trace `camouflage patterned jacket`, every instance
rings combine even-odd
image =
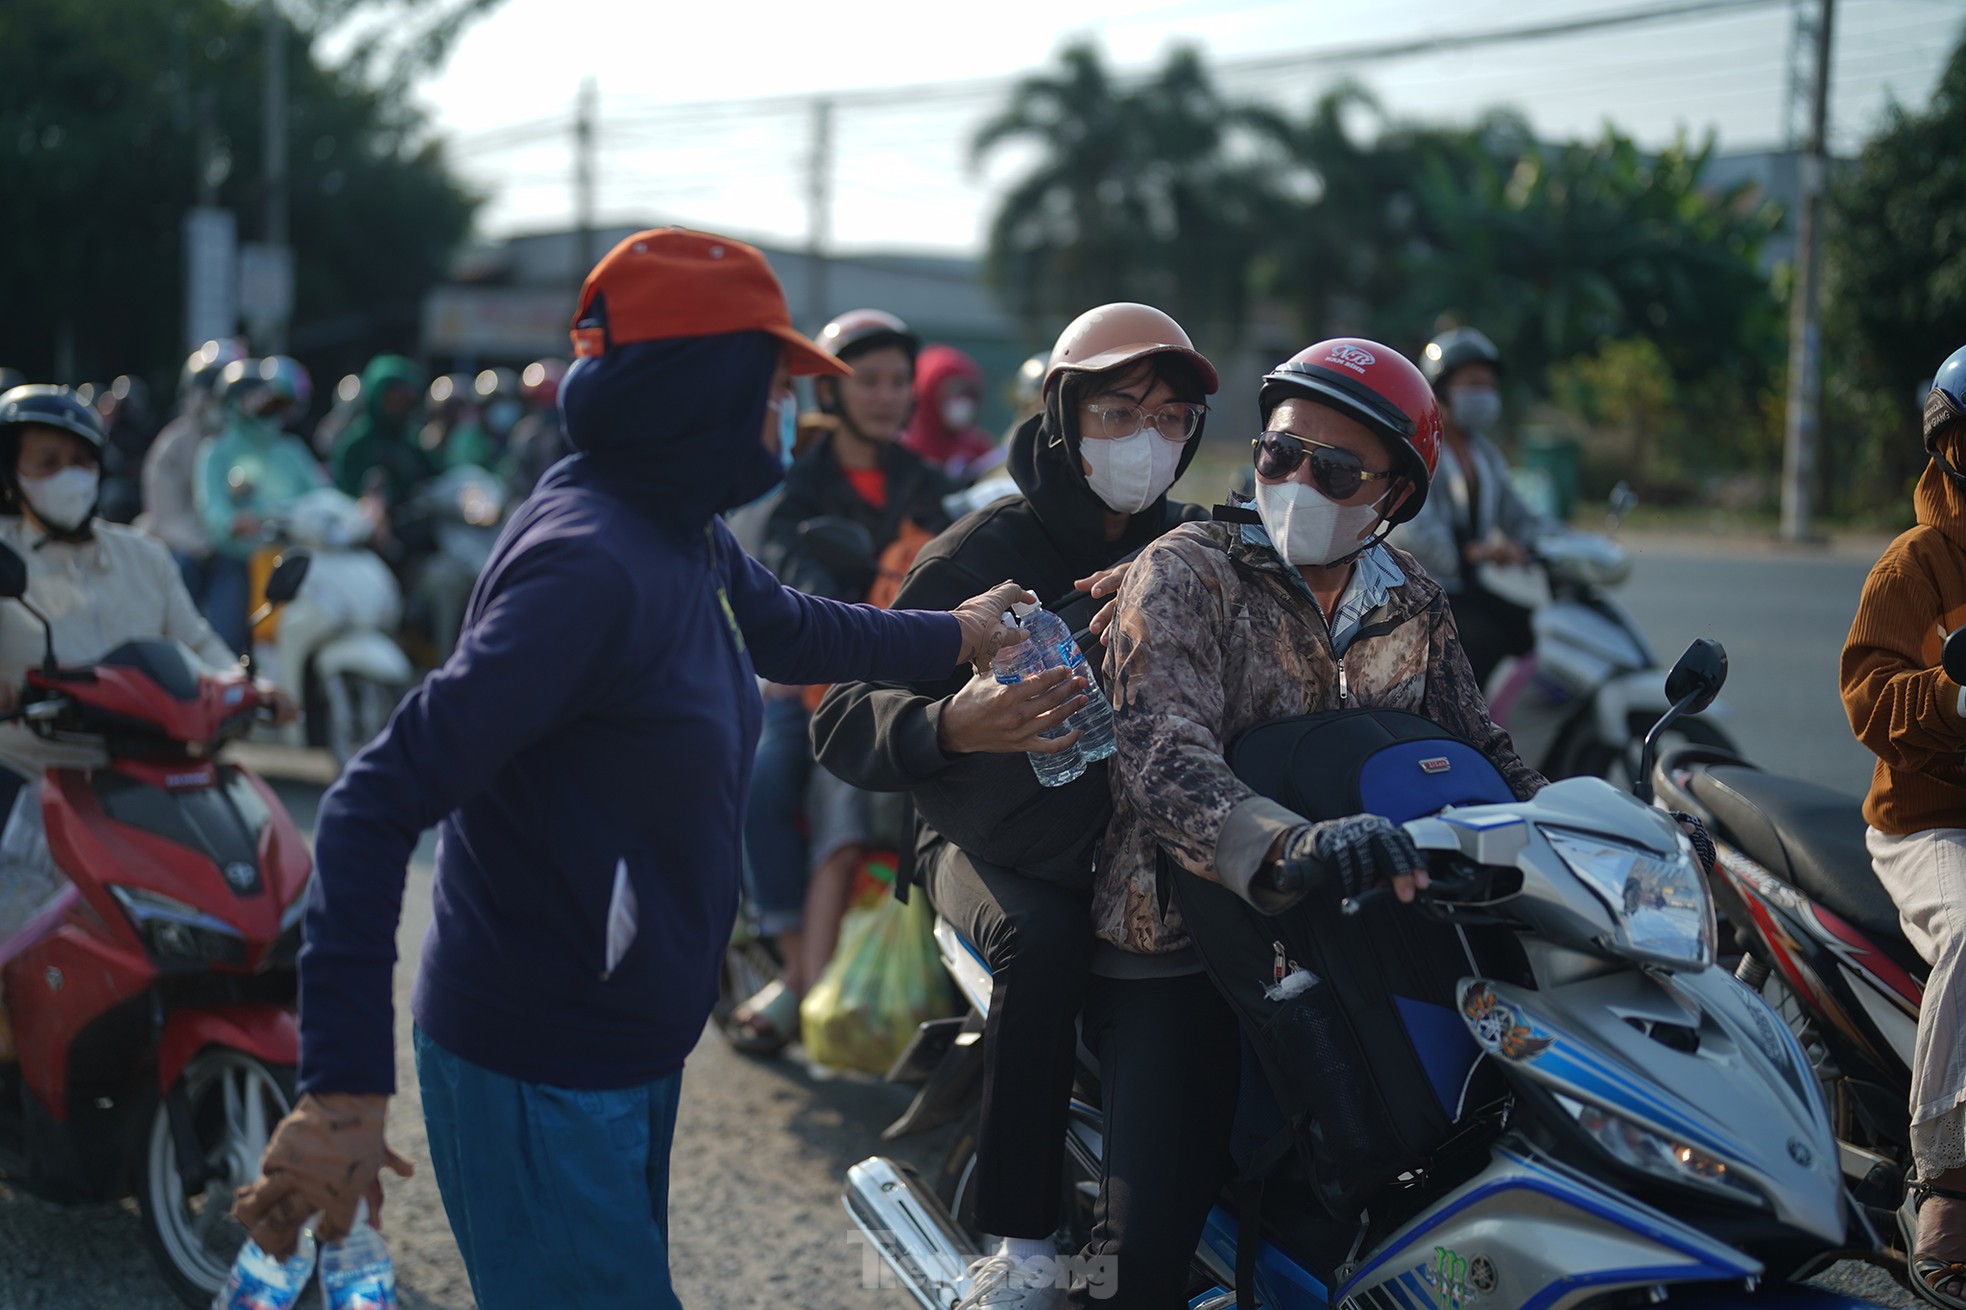
[[[1100,941],[1139,955],[1165,954],[1188,945],[1176,906],[1160,909],[1155,848],[1163,848],[1187,871],[1224,883],[1242,895],[1278,833],[1305,821],[1276,802],[1257,796],[1231,772],[1224,757],[1227,745],[1250,726],[1279,717],[1365,705],[1417,712],[1477,746],[1493,760],[1518,796],[1526,799],[1545,781],[1518,758],[1506,733],[1492,722],[1461,645],[1443,591],[1406,553],[1387,548],[1406,577],[1366,619],[1340,659],[1310,593],[1269,546],[1250,542],[1232,524],[1185,524],[1147,547],[1125,579],[1107,661],[1118,747],[1111,772],[1114,808],[1096,876],[1092,922]]]

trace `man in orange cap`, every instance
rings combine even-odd
[[[300,1102],[269,1143],[258,1182],[241,1192],[237,1213],[267,1252],[288,1253],[309,1216],[322,1242],[343,1236],[361,1197],[380,1205],[379,1169],[408,1170],[383,1142],[385,1105],[394,1088],[391,976],[406,864],[421,830],[440,823],[433,923],[422,950],[413,1002],[418,1073],[437,1181],[481,1307],[676,1307],[667,1276],[667,1172],[683,1061],[709,1016],[738,899],[740,823],[760,718],[756,676],[791,683],[937,675],[990,651],[1004,607],[1025,592],[1007,583],[946,613],[886,612],[808,597],[785,588],[736,546],[717,514],[758,497],[782,475],[763,438],[794,374],[845,370],[791,327],[780,286],[757,250],[716,236],[668,229],[642,232],[618,245],[586,279],[572,335],[580,358],[561,387],[571,458],[554,467],[507,527],[482,576],[454,656],[405,700],[387,731],[356,759],[322,803],[301,970]]]

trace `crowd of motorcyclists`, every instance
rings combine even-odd
[[[781,971],[724,1019],[738,1049],[767,1056],[798,1040],[801,998],[827,968],[861,863],[879,839],[902,843],[895,891],[921,890],[993,972],[978,1130],[974,1223],[1000,1242],[977,1263],[959,1307],[1178,1306],[1207,1211],[1229,1179],[1243,1041],[1170,889],[1192,875],[1278,917],[1385,887],[1405,903],[1427,890],[1425,863],[1403,828],[1369,813],[1312,821],[1251,789],[1227,764],[1228,745],[1258,723],[1365,707],[1413,712],[1472,746],[1520,800],[1546,785],[1490,717],[1483,684],[1532,640],[1528,612],[1485,586],[1485,566],[1520,564],[1548,524],[1521,500],[1495,440],[1505,355],[1480,331],[1458,326],[1409,359],[1374,341],[1323,340],[1254,379],[1224,378],[1169,314],[1132,302],[1089,308],[1019,374],[1020,418],[1001,441],[976,426],[988,380],[972,361],[877,308],[843,312],[807,342],[754,251],[701,234],[655,231],[623,243],[589,278],[573,337],[580,358],[426,378],[414,360],[386,354],[343,383],[311,432],[312,380],[300,362],[214,340],[186,361],[176,415],[153,435],[142,385],[11,387],[0,404],[0,534],[33,563],[32,594],[70,646],[84,617],[184,639],[211,666],[250,649],[257,563],[302,498],[330,487],[361,508],[371,546],[424,601],[429,678],[327,799],[302,978],[301,1096],[240,1213],[276,1254],[317,1209],[343,1228],[392,1156],[381,1133],[394,1067],[386,1020],[400,867],[421,827],[442,822],[438,916],[418,987],[417,1059],[440,1184],[481,1304],[525,1297],[599,1306],[636,1276],[667,1306],[666,1166],[683,1054],[694,1040],[740,870],[745,913],[776,949]],[[1925,647],[1966,613],[1956,541],[1966,362],[1956,355],[1927,408],[1924,553],[1889,555],[1866,598],[1844,674],[1853,725],[1880,756],[1872,850],[1949,988],[1960,887],[1957,759],[1966,694],[1938,680]],[[1921,1038],[1922,1179],[1905,1221],[1921,1296],[1966,1308],[1966,1264],[1950,1259],[1966,1198],[1957,1043]],[[1059,1146],[1081,1038],[1101,1065],[1105,1154],[1086,1256],[1111,1260],[1112,1289],[1024,1278],[1060,1229]],[[1210,511],[1169,497],[1198,452],[1214,395],[1251,387],[1260,415],[1246,491]],[[419,499],[464,468],[499,479],[504,533],[462,574],[444,574]],[[991,675],[990,652],[1022,636],[997,618],[1018,597],[1061,610],[1092,645],[1104,693],[1062,666],[1019,682]],[[1045,787],[1023,756],[1071,749],[1067,721],[1096,694],[1110,696],[1118,754],[1061,787]],[[497,1198],[522,1193],[569,1216],[563,1244],[526,1227]],[[913,831],[876,834],[872,794],[906,793]],[[815,524],[852,525],[865,556],[849,563],[813,536]],[[0,649],[25,666],[39,656],[0,625]],[[535,1020],[520,1048],[506,1017]],[[647,1156],[624,1176],[618,1144]]]

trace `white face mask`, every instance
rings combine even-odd
[[[1293,567],[1324,567],[1359,551],[1382,517],[1378,504],[1341,506],[1311,486],[1295,481],[1273,484],[1257,481],[1255,489],[1256,509],[1276,551]]]
[[[60,531],[71,531],[81,526],[89,517],[98,499],[100,479],[98,470],[73,466],[45,478],[18,478],[20,493],[42,524]]]
[[[1117,512],[1132,514],[1141,512],[1158,500],[1175,481],[1184,445],[1166,441],[1152,430],[1145,429],[1128,436],[1115,439],[1081,439],[1080,450],[1091,470],[1086,474],[1089,485],[1107,506]]]
[[[1486,435],[1499,421],[1501,414],[1501,398],[1495,390],[1482,388],[1452,391],[1449,397],[1449,413],[1456,426],[1471,434]]]
[[[960,430],[966,429],[974,423],[978,412],[978,403],[975,398],[967,395],[957,395],[944,402],[942,406],[942,416],[945,426],[951,429]]]

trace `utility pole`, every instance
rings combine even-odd
[[[598,91],[596,80],[590,75],[581,83],[574,126],[575,166],[575,206],[578,237],[577,251],[579,266],[575,271],[575,281],[581,281],[598,261],[601,254],[595,249],[595,145]]]
[[[287,88],[284,18],[275,0],[261,0],[265,42],[264,137],[263,166],[265,194],[265,243],[274,253],[274,261],[289,260]],[[264,328],[266,353],[284,353],[287,347],[288,312],[270,314]]]
[[[834,105],[830,99],[820,98],[813,102],[811,153],[808,162],[808,224],[806,312],[811,330],[825,322],[830,311],[829,270],[827,252],[830,242],[830,201],[833,161],[832,129]]]
[[[1806,541],[1812,538],[1811,508],[1817,447],[1820,437],[1820,328],[1818,308],[1821,260],[1820,247],[1827,168],[1826,137],[1834,0],[1821,0],[1815,27],[1815,53],[1808,138],[1798,159],[1799,211],[1791,306],[1785,451],[1782,490],[1781,536],[1790,541]]]

